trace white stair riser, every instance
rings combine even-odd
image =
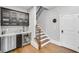
[[[48,44],[49,43],[51,42],[49,41],[45,43],[40,46],[42,47]]]
[[[42,26],[37,25],[36,30],[36,35],[39,39],[39,35],[41,39],[40,38],[41,47],[42,47],[48,44],[49,42],[50,44],[50,41],[47,35],[44,34],[44,32],[41,27]],[[45,42],[44,42],[45,40],[49,40]],[[40,34],[39,32],[40,29]],[[43,33],[44,35],[42,35]],[[44,43],[42,43],[43,41]]]
[[[36,33],[36,35],[40,35],[38,34],[40,33]],[[43,32],[41,33],[40,34],[45,34]]]
[[[47,35],[41,35],[43,36],[39,36],[41,37],[45,37]]]
[[[50,38],[44,38],[46,39],[42,39],[39,41],[44,42],[42,41],[46,40]]]

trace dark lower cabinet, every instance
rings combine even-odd
[[[20,34],[16,36],[16,48],[18,48],[22,47],[22,34]]]

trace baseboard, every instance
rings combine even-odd
[[[73,51],[77,53],[79,53],[79,52],[76,48],[75,50],[76,46],[74,49],[71,45],[70,47],[66,42],[66,44],[59,41],[59,42],[55,40],[53,40],[49,42],[51,42],[51,43],[59,46],[62,47],[66,48]]]

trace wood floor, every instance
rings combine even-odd
[[[15,50],[10,52],[13,53],[77,53],[75,51],[62,47],[58,46],[54,44],[50,44],[52,43],[49,44],[44,47],[43,47],[39,50],[36,49],[30,45],[25,46],[22,48],[18,48]]]

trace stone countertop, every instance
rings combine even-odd
[[[12,33],[0,35],[0,37],[11,36],[21,34],[32,33],[29,31],[25,32],[23,32],[17,33]]]

